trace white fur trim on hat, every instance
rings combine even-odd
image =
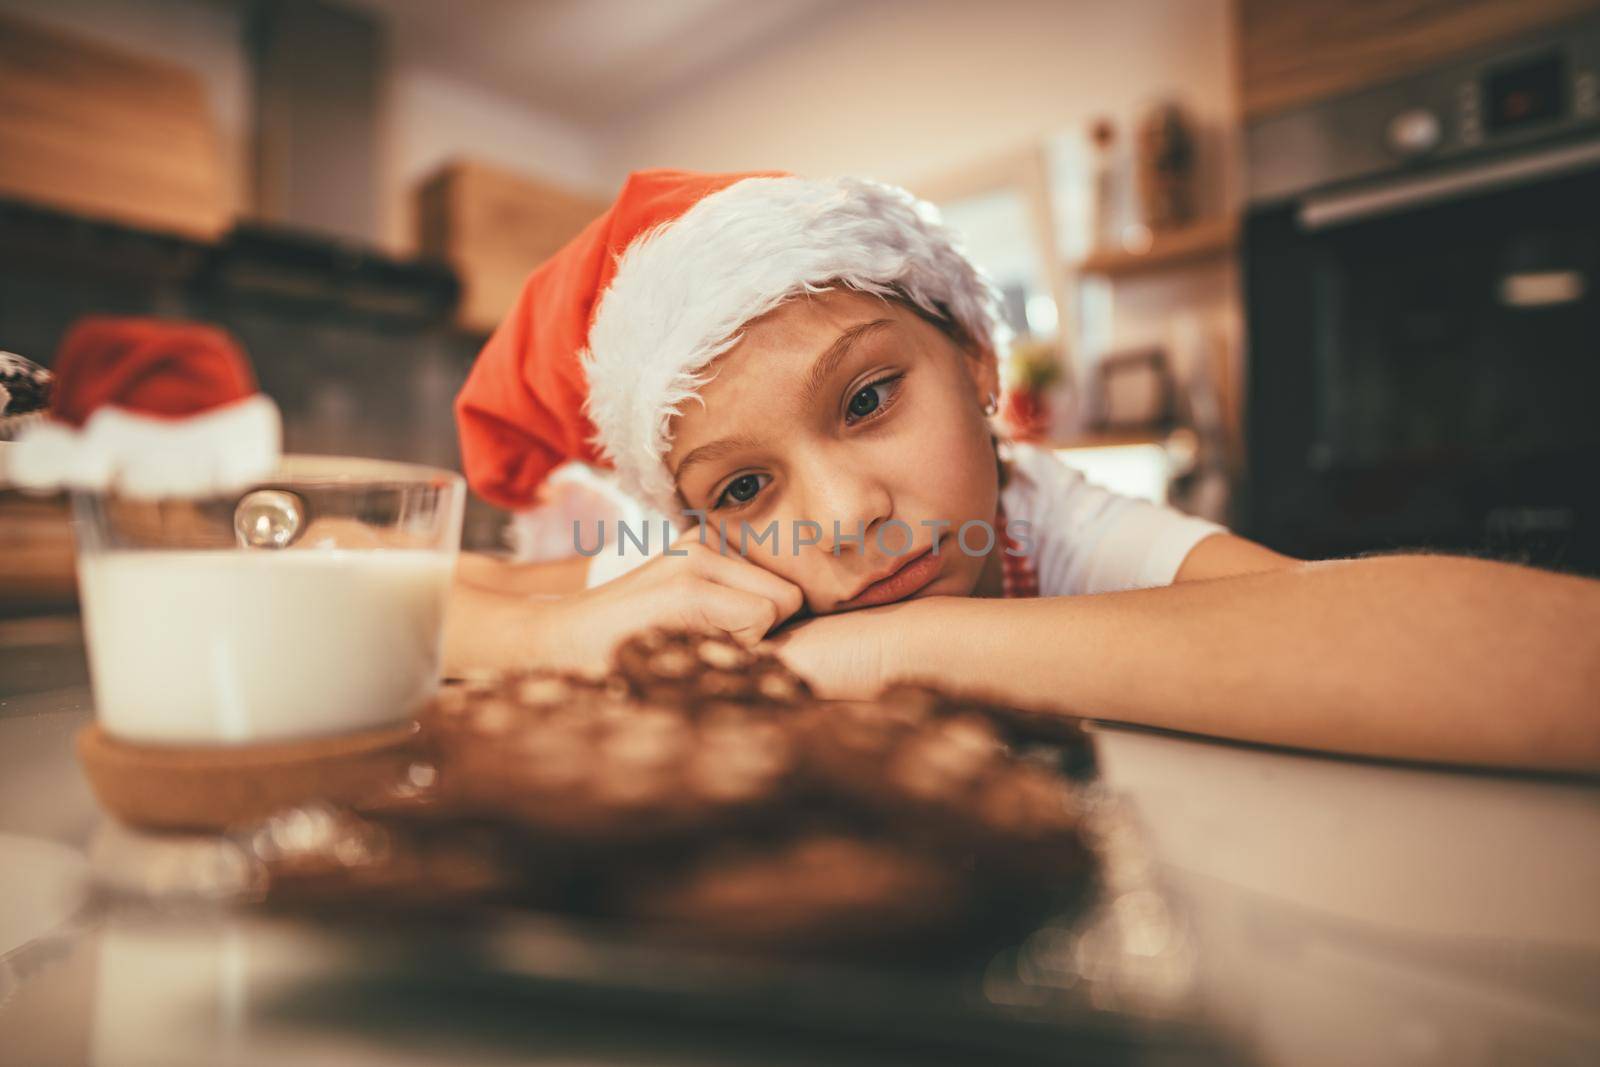
[[[799,293],[824,291],[831,282],[884,297],[898,291],[929,313],[943,307],[967,335],[997,348],[1006,341],[997,313],[998,294],[964,255],[934,206],[897,187],[859,178],[820,179],[746,178],[700,200],[679,218],[638,237],[619,258],[615,280],[601,296],[581,359],[589,382],[585,412],[597,429],[595,441],[626,490],[663,514],[678,515],[674,485],[663,459],[671,444],[670,421],[710,378],[706,366],[738,342],[742,326]]]
[[[281,455],[281,418],[275,403],[260,393],[197,415],[181,419],[153,417],[110,406],[100,408],[79,428],[48,418],[28,427],[0,456],[0,482],[9,481],[20,488],[47,491],[61,489],[104,491],[112,489],[132,497],[194,497],[237,490],[270,474]]]
[[[621,490],[615,472],[578,461],[570,461],[556,468],[541,484],[537,505],[513,513],[505,534],[514,559],[520,562],[570,558],[577,551],[590,555],[586,584],[596,586],[652,558],[652,553],[666,548],[678,531],[674,526],[670,537],[663,528],[672,520],[645,507],[638,498]],[[624,526],[632,532],[627,538],[621,534]]]

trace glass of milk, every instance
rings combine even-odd
[[[450,471],[382,461],[287,455],[271,478],[239,492],[193,499],[135,499],[111,493],[73,494],[79,582],[98,722],[114,739],[143,744],[190,745],[278,742],[338,734],[404,722],[438,686],[445,605],[460,539],[465,498],[464,479]]]

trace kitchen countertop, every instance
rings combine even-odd
[[[1255,748],[1151,731],[1107,727],[1096,730],[1103,774],[1141,826],[1156,880],[1183,920],[1189,951],[1185,1019],[1202,1021],[1204,1040],[1174,1043],[1170,1030],[1130,1028],[1012,1057],[1127,1062],[1440,1064],[1600,1062],[1600,783],[1395,765]],[[93,715],[74,625],[48,621],[0,627],[0,837],[0,1061],[35,1064],[383,1063],[762,1063],[997,1062],[996,1054],[719,1022],[692,1014],[663,1016],[545,996],[535,987],[460,968],[428,948],[409,955],[293,923],[222,914],[200,919],[85,909],[92,851],[116,834],[99,815],[72,758],[71,737]],[[1168,1009],[1143,1005],[1154,1022]]]

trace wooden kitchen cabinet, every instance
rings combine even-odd
[[[1600,9],[1600,0],[1235,0],[1241,108],[1245,121],[1305,104],[1372,86],[1431,67],[1443,59]]]
[[[528,273],[559,249],[609,206],[606,202],[543,180],[520,175],[475,161],[455,161],[443,167],[421,185],[416,202],[419,249],[423,255],[450,263],[459,275],[464,289],[458,316],[459,325],[475,332],[490,332],[514,302]]]
[[[43,496],[6,489],[0,484],[0,619],[12,614],[49,607],[70,606],[76,599],[76,558],[67,498],[62,494]],[[9,445],[0,441],[0,451]]]
[[[206,239],[217,237],[230,223],[219,138],[200,80],[186,69],[7,15],[0,15],[0,196],[135,227]]]

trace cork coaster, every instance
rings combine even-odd
[[[130,826],[153,830],[215,831],[259,820],[283,808],[315,800],[344,805],[356,803],[403,774],[416,758],[417,723],[410,722],[394,727],[295,742],[230,746],[153,746],[116,741],[95,724],[84,727],[75,738],[78,757],[97,799],[108,812]]]

